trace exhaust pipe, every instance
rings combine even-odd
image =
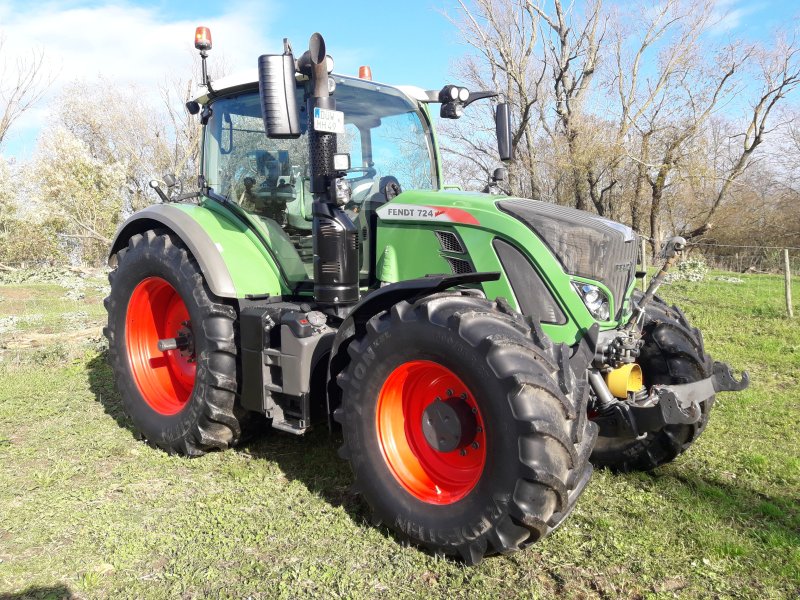
[[[330,92],[325,43],[319,32],[310,37],[309,48],[296,63],[296,70],[311,78],[307,87],[308,143],[312,199],[313,233],[314,295],[318,304],[337,307],[355,304],[359,299],[358,229],[339,205],[337,198],[337,172],[334,166],[334,156],[337,150],[336,132],[316,128],[319,122],[336,110],[336,103]],[[298,137],[300,133],[294,100],[294,77],[286,77],[287,66],[294,63],[289,45],[285,43],[284,55],[265,55],[259,58],[260,88],[263,116],[268,137]]]

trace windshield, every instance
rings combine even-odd
[[[298,139],[270,139],[265,136],[258,91],[254,90],[218,99],[212,105],[213,112],[205,131],[203,158],[204,174],[207,185],[254,215],[268,232],[271,245],[288,277],[293,280],[307,279],[312,273],[311,227],[312,218],[308,168],[307,117],[303,91],[301,86],[297,93],[302,133]],[[396,179],[402,189],[438,189],[438,183],[428,122],[416,105],[397,90],[362,81],[338,78],[334,95],[338,110],[344,113],[345,133],[337,135],[338,152],[350,153],[352,167],[347,176],[352,189],[351,201],[345,208],[354,221],[359,221],[362,204],[381,194],[387,181]]]

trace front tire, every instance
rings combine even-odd
[[[646,309],[643,324],[643,336],[644,342],[638,362],[642,369],[646,389],[656,384],[670,385],[692,383],[712,376],[713,362],[705,351],[701,332],[690,325],[684,314],[676,307],[670,307],[656,296]],[[595,466],[608,468],[617,472],[648,471],[674,460],[694,443],[706,428],[715,397],[711,396],[700,402],[701,416],[697,423],[669,425],[656,432],[650,432],[642,439],[617,438],[599,436],[591,458]]]
[[[127,247],[117,253],[117,268],[108,275],[112,290],[105,303],[108,314],[108,327],[103,330],[109,342],[109,358],[125,410],[138,432],[147,442],[168,452],[192,456],[200,455],[211,449],[224,449],[236,443],[241,434],[240,409],[234,405],[237,386],[237,362],[234,332],[236,312],[211,293],[195,260],[178,240],[169,234],[150,231],[132,236]],[[157,346],[159,339],[179,338],[183,341],[182,348],[161,352]]]
[[[343,427],[344,443],[340,454],[349,460],[357,487],[373,511],[373,521],[385,523],[415,543],[448,555],[459,555],[471,565],[487,554],[511,552],[533,543],[557,527],[568,515],[592,473],[588,459],[597,429],[586,417],[585,386],[578,386],[560,347],[553,346],[538,327],[532,328],[521,315],[479,297],[443,294],[412,304],[403,301],[368,321],[366,335],[349,343],[350,362],[336,377],[343,403],[333,414]],[[431,429],[431,419],[439,419],[440,427]]]

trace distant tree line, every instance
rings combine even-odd
[[[512,106],[514,153],[505,187],[510,194],[576,207],[629,224],[650,240],[653,253],[668,234],[680,234],[696,242],[725,245],[714,254],[734,253],[727,246],[800,246],[800,111],[794,97],[800,81],[800,45],[795,24],[787,24],[764,45],[726,38],[718,32],[722,16],[713,0],[606,3],[594,0],[579,3],[551,0],[457,0],[456,11],[448,16],[469,50],[457,66],[455,76],[472,89],[497,89]],[[118,224],[134,211],[159,200],[148,186],[149,180],[171,172],[190,186],[198,170],[200,127],[183,105],[193,92],[195,79],[165,79],[157,93],[105,80],[72,83],[50,106],[50,118],[30,161],[0,161],[0,265],[38,260],[99,264]],[[498,163],[493,132],[493,106],[475,103],[459,121],[440,121],[447,183],[480,190]],[[0,155],[9,130],[41,97],[50,80],[38,52],[15,64],[0,63]]]

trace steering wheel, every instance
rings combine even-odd
[[[359,179],[374,178],[378,171],[373,167],[352,167],[346,171],[347,174],[359,172],[365,173],[361,176],[353,179]]]

